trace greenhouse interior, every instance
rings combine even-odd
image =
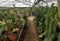
[[[0,41],[60,41],[60,0],[1,0],[0,3]]]

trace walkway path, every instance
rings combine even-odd
[[[36,26],[33,19],[34,19],[34,16],[30,16],[29,18],[28,16],[28,27],[26,35],[24,41],[38,41],[36,29]]]

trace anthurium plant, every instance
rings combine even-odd
[[[19,36],[20,39],[20,35],[22,31],[21,31],[24,26],[24,21],[22,17],[21,19],[21,16],[13,13],[13,14],[7,12],[9,11],[0,10],[0,40],[3,41],[15,41],[19,40],[17,36]],[[3,13],[3,11],[4,11],[4,12]]]

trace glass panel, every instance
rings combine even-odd
[[[17,4],[22,5],[22,3],[24,7],[25,6],[26,8],[26,4],[28,6],[32,6],[34,2],[38,1],[36,0],[0,0],[0,7],[14,7],[15,4],[17,8],[18,7],[20,6],[17,6]],[[44,0],[50,5],[52,3],[57,3],[56,0]],[[21,5],[20,7],[22,7]],[[44,4],[45,4],[45,3],[44,2]],[[40,4],[39,3],[39,5],[40,5]]]

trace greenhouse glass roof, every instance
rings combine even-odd
[[[30,7],[34,4],[35,0],[0,0],[0,7]],[[56,0],[44,0],[48,3],[49,7],[52,3],[55,3],[55,6],[57,4]],[[46,5],[43,1],[43,6],[47,6]],[[42,2],[41,1],[38,5],[40,6]]]

